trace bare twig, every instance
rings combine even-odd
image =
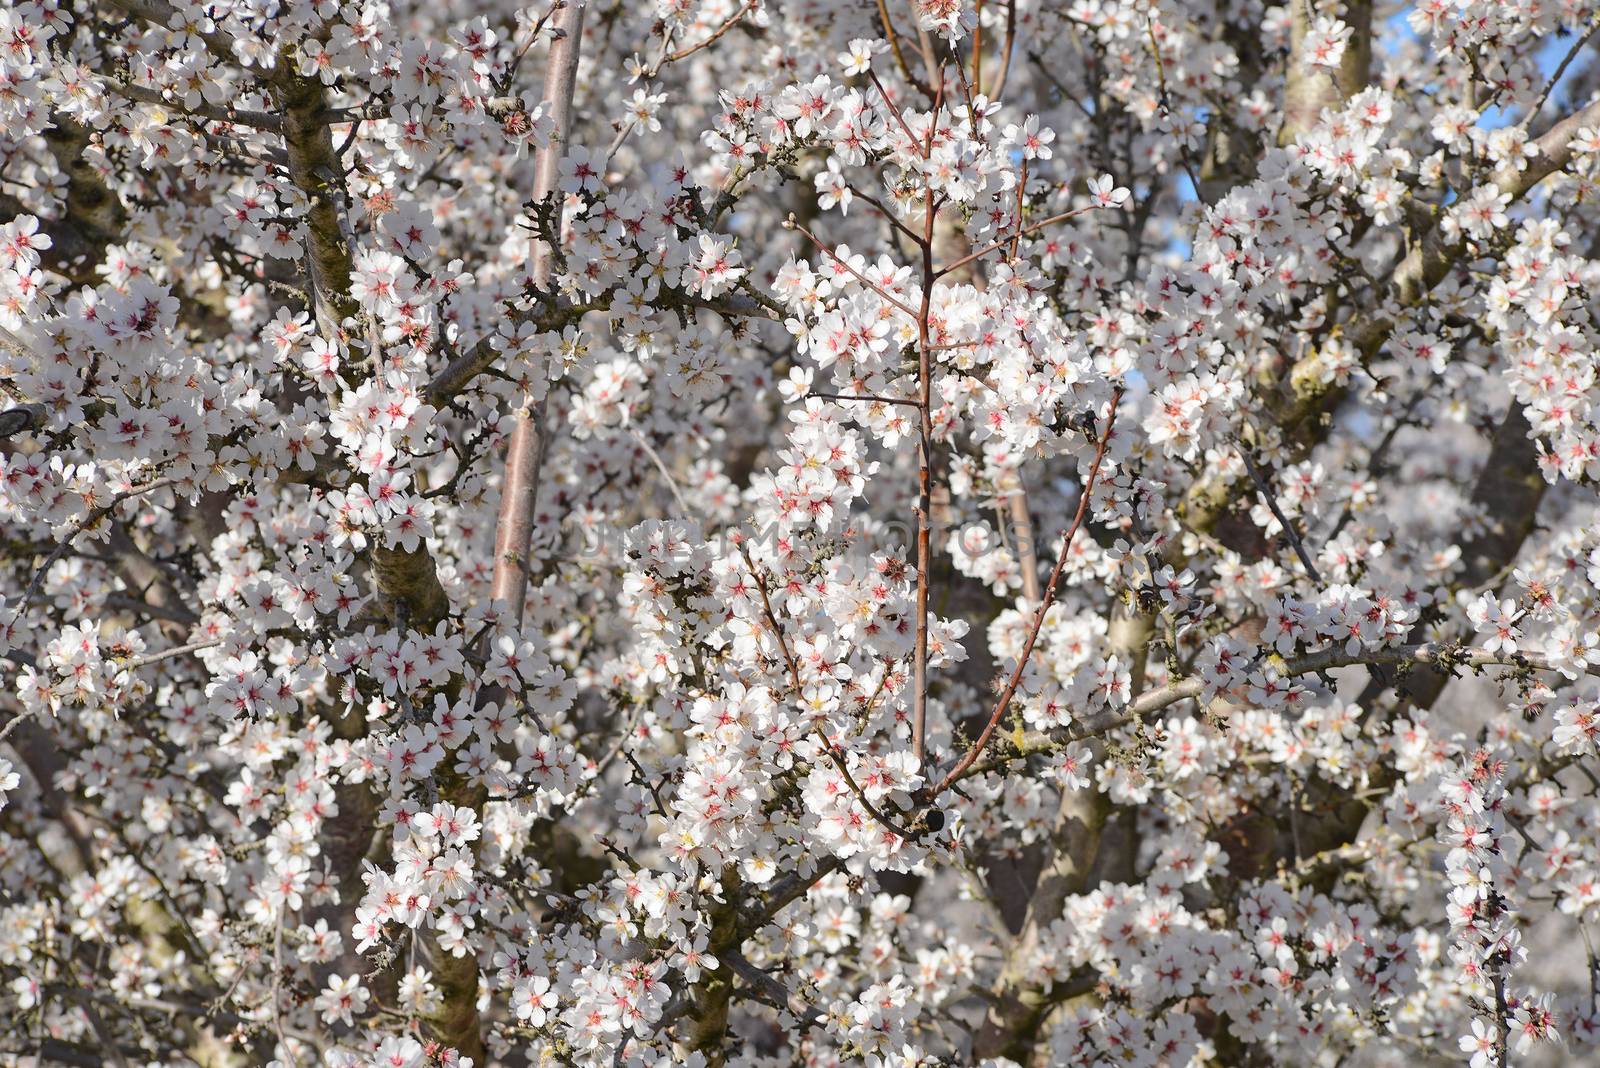
[[[771,604],[768,587],[765,578],[754,563],[744,542],[740,541],[738,549],[751,573],[756,584],[764,615],[768,625],[771,629],[789,671],[794,692],[797,697],[803,689],[798,664],[789,647]]]
[[[1543,88],[1538,98],[1520,120],[1519,125],[1525,127],[1529,125],[1542,110],[1549,97],[1564,75],[1568,67],[1579,52],[1585,48],[1600,28],[1600,17],[1596,17],[1591,22],[1588,29],[1573,45],[1565,55]]]
[[[735,12],[726,19],[707,37],[698,42],[666,55],[664,63],[673,63],[687,58],[708,47],[732,30],[756,7],[756,0],[745,0]]]
[[[129,659],[110,661],[118,671],[132,671],[156,663],[222,645],[222,639],[212,639],[192,643]]]
[[[931,87],[914,74],[905,56],[900,37],[889,14],[885,0],[876,0],[879,17],[885,36],[889,43],[897,64],[907,82],[930,99],[933,95]]]
[[[1005,30],[1000,55],[1000,66],[993,85],[987,92],[989,99],[1003,99],[1013,56],[1016,24],[1016,0],[1007,0],[1007,13]],[[980,81],[978,87],[978,92],[984,92]]]

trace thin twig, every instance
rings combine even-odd
[[[694,511],[684,498],[672,473],[653,445],[641,431],[634,429],[634,436],[663,477],[671,494],[683,515],[687,518],[695,515]]]
[[[854,795],[873,819],[888,830],[904,839],[910,839],[915,835],[894,823],[881,813],[865,795],[864,791],[856,782],[843,759],[837,754],[822,728],[818,726],[815,730],[816,735],[822,744],[824,752],[844,778]]]
[[[1591,21],[1589,28],[1565,55],[1543,88],[1539,97],[1522,118],[1518,125],[1522,127],[1527,127],[1541,111],[1554,89],[1561,80],[1572,61],[1600,29],[1600,15]]]
[[[1014,669],[977,740],[957,764],[946,774],[932,793],[936,797],[955,783],[982,754],[1018,687],[1039,635],[1046,615],[1054,600],[1056,588],[1069,558],[1072,543],[1087,515],[1090,500],[1116,423],[1117,409],[1122,393],[1120,388],[1113,392],[1106,426],[1098,441],[1088,476],[1085,481],[1075,515],[1063,538],[1062,546]]]
[[[895,119],[901,130],[906,136],[910,145],[920,152],[919,140],[908,124],[901,110],[892,100],[886,88],[873,70],[869,67],[867,72],[869,79],[879,91],[884,100],[885,105]]]
[[[888,12],[885,0],[876,0],[877,8],[884,32],[903,77],[916,89],[931,99],[933,90],[912,72],[911,68],[905,57],[900,41],[900,37]]]
[[[755,581],[766,620],[773,633],[781,653],[790,673],[792,685],[796,696],[800,694],[802,687],[798,663],[790,650],[771,604],[767,585],[765,579],[754,563],[745,544],[742,540],[738,545],[738,549]]]
[[[755,0],[747,0],[707,37],[698,43],[668,54],[663,63],[673,63],[687,58],[708,47],[733,29],[751,11],[757,6]]]
[[[223,639],[211,639],[196,642],[125,660],[115,660],[109,661],[118,671],[133,670],[169,659],[223,645]]]
[[[929,686],[928,661],[930,630],[929,608],[932,578],[931,556],[933,436],[932,403],[932,297],[936,275],[934,268],[934,238],[939,205],[931,185],[925,191],[923,238],[920,243],[921,257],[920,303],[916,318],[918,334],[918,496],[916,510],[916,624],[913,653],[912,752],[920,774],[926,763],[926,710]],[[942,64],[938,71],[939,84],[929,122],[924,158],[930,158],[944,96],[944,73]]]
[[[987,94],[990,99],[1001,100],[1008,80],[1014,48],[1016,21],[1016,0],[1007,0],[1007,19],[1000,57],[1000,68],[993,85]],[[981,82],[977,91],[983,92]]]
[[[1302,541],[1300,534],[1282,510],[1271,486],[1264,477],[1255,461],[1250,449],[1241,444],[1237,448],[1257,489],[1282,528],[1310,578],[1319,585],[1323,582],[1317,569]]]
[[[131,488],[117,494],[106,504],[93,509],[75,523],[72,529],[53,550],[35,572],[19,603],[16,611],[19,616],[37,592],[50,568],[68,553],[75,538],[113,512],[117,506],[127,500],[174,484],[176,479],[164,477],[141,486]]]
[[[908,305],[891,294],[881,285],[869,279],[852,265],[840,257],[831,249],[824,244],[791,214],[784,224],[785,228],[797,230],[809,239],[819,250],[894,307],[913,319],[917,318],[917,312]]]
[[[989,244],[937,270],[934,276],[943,277],[988,254],[1013,243],[1015,239],[1025,236],[1043,228],[1088,212],[1093,208],[1083,207],[1060,213],[1021,228],[1011,235]]]
[[[806,395],[827,400],[850,402],[863,402],[910,406],[914,408],[920,408],[921,404],[919,400],[887,397],[872,395],[811,392]]]

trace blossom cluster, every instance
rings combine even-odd
[[[650,1066],[1402,1064],[1424,1048],[1472,1065],[1581,1063],[1600,1049],[1600,802],[1600,398],[1596,363],[1600,136],[1590,3],[1419,2],[1397,20],[1356,2],[1266,6],[1171,0],[870,5],[669,0],[639,5],[20,0],[0,20],[0,970],[0,1063],[247,1063],[334,1068]]]

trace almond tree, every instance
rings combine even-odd
[[[1600,1055],[1600,593],[1600,208],[1600,2],[1141,0],[659,0],[654,4],[22,0],[0,11],[0,324],[0,1065],[546,1066],[1202,1066],[1586,1063]]]

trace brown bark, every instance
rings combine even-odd
[[[315,315],[320,329],[328,339],[345,335],[345,320],[359,317],[359,306],[351,294],[352,254],[344,229],[341,203],[345,195],[343,172],[326,118],[326,95],[319,79],[296,74],[294,55],[286,50],[278,55],[278,67],[273,80],[275,97],[283,115],[282,131],[291,179],[309,203],[305,223],[309,236],[307,255]]]
[[[999,978],[990,990],[990,1007],[974,1041],[975,1057],[1003,1056],[1028,1064],[1051,1012],[1070,998],[1088,992],[1075,986],[1041,982],[1031,966],[1043,931],[1062,915],[1067,898],[1084,892],[1105,876],[1130,880],[1137,847],[1136,812],[1116,811],[1105,794],[1093,788],[1063,791],[1041,871],[1028,902],[1022,930],[1009,949]],[[1154,626],[1149,614],[1119,613],[1111,626],[1110,643],[1117,657],[1129,664],[1133,692],[1142,688]],[[1098,761],[1106,755],[1103,744],[1092,745],[1093,760]],[[1104,848],[1107,837],[1112,838],[1111,849]]]
[[[1039,982],[1032,965],[1041,935],[1061,914],[1067,897],[1084,892],[1098,858],[1102,829],[1111,810],[1109,799],[1097,790],[1065,791],[1050,840],[1051,851],[1028,904],[1023,929],[1011,945],[999,978],[990,991],[990,1007],[974,1041],[974,1058],[1003,1056],[1027,1064],[1050,1010],[1065,1000],[1065,992]]]
[[[1468,251],[1463,242],[1447,237],[1437,221],[1415,240],[1388,274],[1386,290],[1364,301],[1366,307],[1387,309],[1398,305],[1398,313],[1357,314],[1338,326],[1339,333],[1354,346],[1364,364],[1375,358],[1402,320],[1406,311],[1424,301]],[[1305,455],[1325,434],[1326,422],[1345,395],[1345,387],[1323,378],[1323,357],[1319,348],[1299,358],[1283,377],[1274,403],[1273,422],[1282,430],[1295,458]],[[1600,121],[1599,100],[1559,122],[1534,142],[1537,152],[1522,171],[1504,171],[1495,176],[1494,185],[1514,201],[1528,194],[1543,179],[1565,167],[1572,159],[1571,143],[1577,130]],[[1210,534],[1250,489],[1250,481],[1214,471],[1190,485],[1178,507],[1186,530]],[[1175,541],[1167,560],[1176,564],[1183,559]]]
[[[1370,67],[1372,38],[1371,28],[1372,0],[1346,0],[1342,19],[1353,31],[1336,73],[1304,62],[1304,48],[1316,18],[1307,0],[1291,0],[1291,49],[1286,72],[1284,119],[1280,132],[1280,143],[1287,144],[1316,126],[1324,109],[1337,110],[1349,98],[1366,86]]]
[[[282,115],[282,129],[291,177],[309,201],[307,221],[309,271],[317,322],[327,336],[345,336],[353,348],[361,348],[344,324],[361,313],[350,291],[354,260],[342,217],[343,175],[328,123],[326,94],[319,80],[296,74],[292,58],[282,54],[271,84]],[[369,555],[373,584],[398,628],[428,630],[449,614],[449,599],[439,580],[435,562],[425,545],[412,551],[375,545]],[[479,984],[478,965],[474,954],[457,957],[440,952],[435,937],[424,938],[423,953],[433,967],[435,984],[444,996],[440,1010],[426,1022],[428,1033],[481,1065],[487,1060],[476,1004]],[[367,785],[345,784],[338,790],[339,814],[326,828],[331,862],[340,881],[342,910],[353,908],[361,895],[360,861],[375,845],[372,828],[379,800]],[[459,805],[482,806],[481,790],[458,783],[441,774],[442,794]],[[334,723],[339,737],[356,738],[366,734],[366,724],[359,713]]]
[[[722,1068],[726,1061],[726,1038],[733,992],[731,967],[720,966],[715,970],[705,973],[704,978],[692,988],[684,1043],[688,1051],[703,1055],[709,1068]],[[710,912],[712,927],[708,941],[708,950],[721,961],[738,952],[742,939],[738,929],[737,896],[741,889],[740,882],[730,869],[723,879],[724,904]]]

